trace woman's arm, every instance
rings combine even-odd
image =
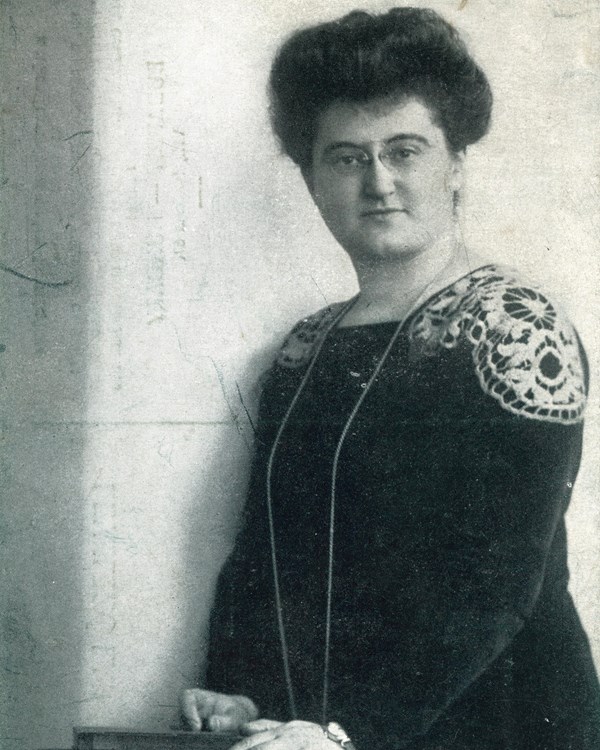
[[[543,587],[566,586],[565,580],[553,580],[563,571],[547,569],[554,564],[553,549],[578,468],[581,443],[581,425],[552,424],[510,414],[495,406],[484,418],[466,428],[460,439],[463,486],[449,485],[435,538],[423,540],[423,546],[413,549],[413,579],[400,581],[394,607],[402,632],[396,643],[398,649],[393,658],[394,687],[387,701],[392,724],[405,742],[426,733],[431,725],[482,676],[519,633],[536,608]]]
[[[430,536],[411,547],[413,573],[399,583],[393,606],[399,631],[391,681],[395,684],[385,708],[405,746],[451,714],[458,701],[486,693],[491,701],[520,699],[499,683],[512,678],[512,666],[500,667],[497,660],[519,639],[521,654],[532,622],[553,622],[549,612],[564,613],[567,602],[566,534],[563,520],[580,463],[582,435],[581,409],[586,389],[586,359],[573,329],[541,292],[501,280],[489,292],[485,287],[459,308],[439,330],[448,331],[442,345],[462,366],[445,383],[454,401],[454,416],[448,424],[448,433],[438,438],[451,454],[453,463],[445,467],[444,490],[428,527]],[[548,640],[548,648],[560,649],[559,641]],[[561,653],[552,656],[560,670]]]

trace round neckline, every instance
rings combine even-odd
[[[487,269],[496,268],[498,264],[489,262],[477,267],[458,277],[431,294],[404,318],[404,323],[406,324],[435,298],[448,291],[451,287],[468,278],[478,272]],[[370,323],[356,324],[345,326],[340,324],[341,320],[330,332],[330,335],[334,333],[346,331],[355,331],[361,329],[369,329],[378,326],[396,326],[401,322],[401,318],[382,321],[375,321]]]
[[[337,326],[332,330],[330,335],[339,332],[355,332],[364,329],[371,329],[388,326],[390,327],[397,326],[400,321],[398,320],[388,320],[386,321],[379,321],[370,323],[358,324],[347,326]]]

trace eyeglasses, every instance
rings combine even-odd
[[[325,156],[325,162],[335,173],[344,176],[351,176],[363,173],[373,164],[373,157],[361,148],[348,146],[341,146]],[[393,143],[384,148],[377,156],[380,162],[393,174],[399,174],[404,172],[422,152],[419,147],[411,145]]]

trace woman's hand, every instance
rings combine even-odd
[[[242,725],[252,721],[258,717],[258,710],[253,702],[245,696],[220,694],[212,691],[200,689],[187,689],[182,692],[181,699],[181,712],[194,731],[206,730],[217,732],[225,731],[230,732],[238,731]]]
[[[240,727],[240,732],[248,736],[233,746],[230,750],[249,750],[253,748],[260,748],[260,750],[334,750],[340,747],[327,738],[322,728],[317,724],[304,721],[294,721],[283,723],[266,719],[260,719],[248,723]]]

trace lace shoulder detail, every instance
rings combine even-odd
[[[514,270],[498,266],[486,266],[468,275],[434,297],[417,314],[411,323],[409,336],[431,354],[441,347],[451,349],[466,339],[470,344],[476,373],[484,392],[498,401],[502,407],[512,413],[539,420],[569,424],[579,422],[582,418],[586,400],[586,388],[577,335],[571,323],[536,285],[522,280]]]
[[[309,362],[314,351],[341,310],[345,303],[335,303],[299,321],[288,335],[276,357],[276,364],[288,368],[300,368]]]

